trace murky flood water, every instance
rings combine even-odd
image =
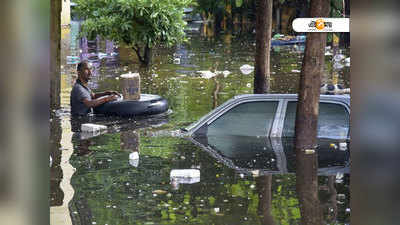
[[[63,109],[52,122],[52,142],[51,215],[53,224],[57,224],[57,215],[70,216],[72,224],[242,224],[300,224],[300,205],[296,188],[296,175],[293,170],[278,173],[248,174],[229,164],[229,159],[225,160],[223,155],[216,156],[189,139],[179,136],[177,130],[188,125],[235,95],[252,93],[254,73],[244,74],[239,68],[245,64],[253,65],[255,48],[254,34],[223,34],[216,37],[209,37],[201,32],[192,32],[188,43],[180,45],[173,49],[156,50],[153,65],[148,69],[142,69],[126,49],[112,48],[119,54],[109,59],[99,59],[91,57],[95,72],[90,85],[96,91],[113,89],[120,91],[118,76],[129,71],[141,74],[142,93],[156,94],[164,97],[169,101],[170,112],[165,115],[146,118],[125,119],[99,117],[86,119],[94,123],[108,125],[108,132],[92,138],[71,130],[81,121],[71,121],[69,114],[69,93],[75,78],[75,65],[64,62],[62,78],[62,99]],[[326,224],[349,224],[350,218],[349,173],[331,169],[329,163],[318,172],[318,185],[319,206]],[[275,47],[272,51],[271,93],[296,93],[301,67],[303,45]],[[349,86],[349,67],[335,65],[336,72],[332,73],[331,56],[327,56],[327,69],[323,82],[331,82]],[[171,179],[170,172],[176,169],[198,169],[200,176],[189,179]],[[78,24],[72,23],[70,49],[63,49],[65,54],[79,56],[79,42],[73,38]],[[260,161],[272,158],[274,153],[266,151],[254,159],[248,170],[256,170]],[[107,52],[106,42],[99,40],[94,48],[90,41],[88,52]],[[292,165],[295,157],[287,156],[288,164]]]

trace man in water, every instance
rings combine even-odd
[[[119,93],[115,91],[109,91],[98,93],[94,93],[88,86],[88,82],[91,77],[91,71],[89,65],[87,61],[83,61],[78,64],[77,69],[78,78],[75,83],[70,95],[71,115],[74,116],[81,116],[86,115],[91,112],[91,109],[107,102],[112,101],[118,99]]]

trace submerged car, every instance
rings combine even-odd
[[[257,168],[263,173],[281,173],[294,172],[295,168],[294,142],[296,109],[297,105],[297,94],[252,94],[237,96],[218,107],[184,130],[193,142],[230,167],[244,173],[250,173]],[[349,141],[350,95],[321,95],[320,100],[318,126],[318,145],[319,173],[327,174],[348,173],[349,152],[347,147]]]

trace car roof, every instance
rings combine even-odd
[[[241,94],[243,95],[238,95],[233,98],[234,99],[276,99],[278,100],[283,99],[294,100],[298,98],[298,94]],[[342,102],[348,105],[350,105],[350,95],[346,94],[344,95],[320,95],[320,101],[323,100],[332,100]]]
[[[193,123],[184,129],[183,130],[191,133],[202,124],[216,114],[228,106],[232,104],[249,101],[266,100],[297,100],[298,96],[297,94],[241,94],[243,95],[238,95],[227,101],[205,115],[196,122]],[[346,105],[350,108],[350,95],[320,95],[320,101],[330,101],[342,103]]]

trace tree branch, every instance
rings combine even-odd
[[[136,43],[134,47],[133,45],[132,48],[136,53],[139,59],[139,61],[143,63],[144,61],[144,60],[140,53],[140,48]]]

